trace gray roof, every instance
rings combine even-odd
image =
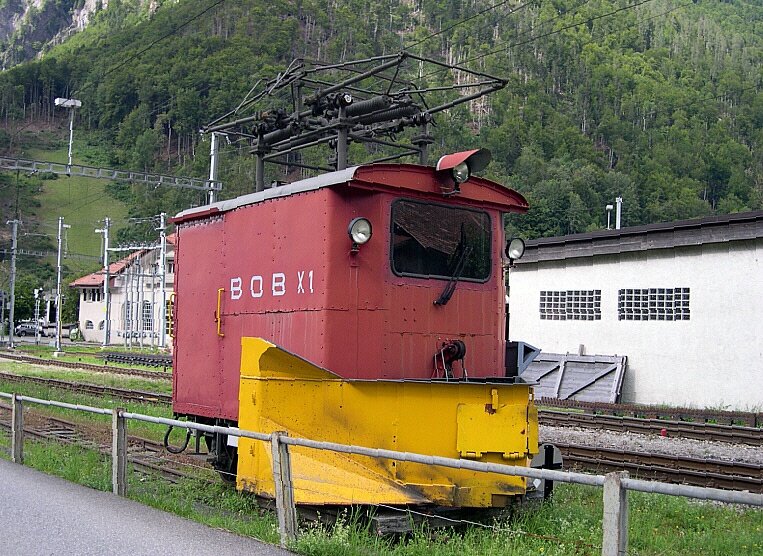
[[[263,191],[249,194],[211,204],[185,210],[177,214],[174,218],[180,220],[205,215],[213,211],[218,212],[226,212],[234,209],[272,199],[319,189],[351,180],[359,166],[354,166],[346,169],[327,173],[290,183],[282,186],[272,187]]]
[[[763,238],[763,210],[704,218],[623,228],[618,230],[605,230],[587,233],[528,240],[524,256],[517,261],[518,265],[543,261],[560,260],[573,258],[670,248]]]

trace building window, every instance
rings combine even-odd
[[[87,289],[83,290],[83,295],[84,301],[91,302],[98,302],[102,301],[103,293],[101,289],[97,288],[93,288],[91,289]]]
[[[618,293],[618,320],[658,320],[669,321],[690,319],[690,288],[650,288],[648,289],[620,289]]]
[[[91,330],[94,329],[94,325],[92,321],[91,320],[87,320],[85,323],[85,327],[87,330]]]
[[[153,331],[153,308],[151,303],[147,301],[144,301],[142,307],[142,331]]]
[[[99,322],[98,330],[104,330],[105,326],[105,321],[104,322],[103,320]]]
[[[549,291],[545,290],[540,292],[540,319],[545,320],[601,320],[601,290],[581,290]]]

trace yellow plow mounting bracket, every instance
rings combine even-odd
[[[345,380],[260,338],[242,338],[239,422],[240,428],[262,432],[287,431],[289,436],[354,445],[453,458],[526,466],[538,450],[537,415],[530,405],[530,386],[522,384],[365,380]],[[466,507],[505,506],[510,498],[525,493],[525,479],[515,477],[338,453],[292,446],[290,450],[295,501],[300,504],[431,504]],[[239,442],[237,487],[272,498],[274,491],[269,443],[242,438]]]

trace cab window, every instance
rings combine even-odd
[[[491,268],[491,227],[490,216],[482,211],[408,200],[397,200],[392,207],[391,238],[391,258],[392,270],[396,275],[449,279],[454,277],[463,280],[484,282],[489,279]]]

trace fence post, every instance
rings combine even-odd
[[[23,412],[23,406],[19,395],[13,392],[12,397],[12,445],[12,462],[20,464],[23,464],[23,429],[24,425]]]
[[[114,408],[112,414],[112,483],[113,493],[120,496],[126,496],[127,484],[126,472],[127,466],[127,446],[126,419],[122,416],[123,408]]]
[[[622,485],[622,479],[627,478],[629,473],[623,471],[609,473],[605,475],[603,499],[604,503],[603,516],[603,533],[602,556],[625,556],[627,551],[628,529],[628,506],[627,491]]]
[[[281,442],[280,438],[289,434],[285,432],[279,431],[271,434],[272,462],[277,514],[278,518],[281,546],[286,547],[289,541],[297,540],[297,520],[291,475],[291,466],[288,445]]]

